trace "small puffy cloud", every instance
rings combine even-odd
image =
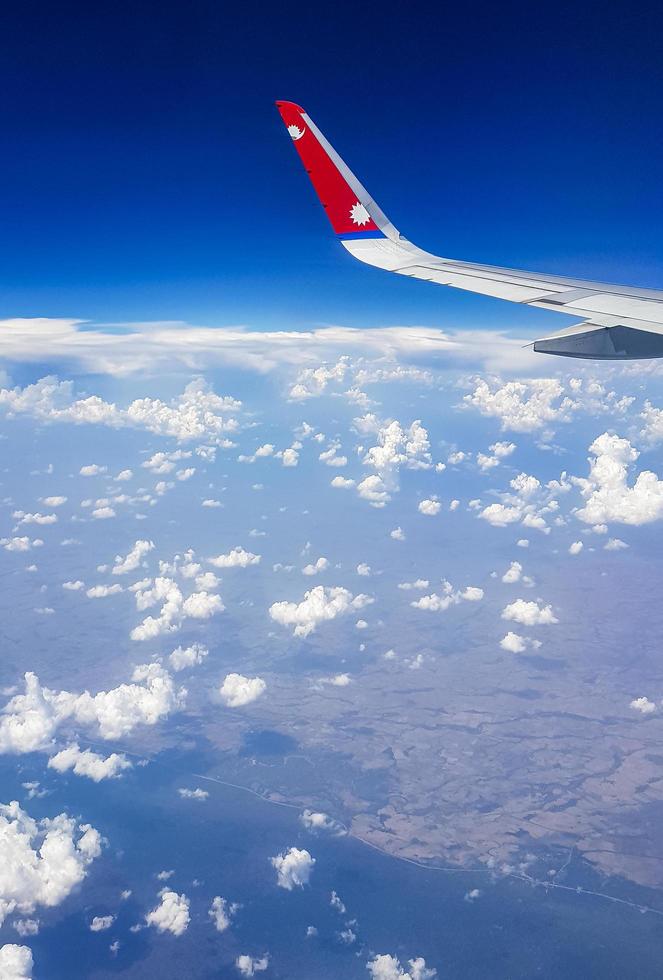
[[[629,707],[645,715],[653,714],[656,710],[656,704],[644,696],[631,700]]]
[[[125,482],[131,480],[133,476],[133,471],[127,468],[120,471],[114,479],[117,482]]]
[[[6,551],[13,552],[26,552],[35,547],[40,547],[44,544],[43,540],[37,538],[32,540],[26,536],[17,536],[10,538],[4,538],[0,539],[0,544]]]
[[[94,828],[86,824],[79,824],[72,818],[63,813],[51,819],[34,820],[14,801],[7,805],[0,805],[0,839],[2,843],[3,872],[0,876],[0,925],[11,913],[30,914],[39,906],[54,907],[62,903],[76,886],[85,878],[89,865],[101,854],[101,837]]]
[[[527,645],[525,639],[521,636],[509,630],[500,642],[500,647],[507,652],[516,653],[520,653],[525,650]]]
[[[5,980],[31,980],[33,967],[33,956],[29,947],[9,943],[0,947],[0,976]]]
[[[112,570],[112,575],[123,575],[132,572],[138,568],[147,554],[154,549],[154,542],[147,540],[137,540],[132,548],[126,556],[117,555]]]
[[[350,685],[352,681],[351,677],[346,673],[341,673],[339,674],[319,678],[315,686],[320,686],[327,685],[339,687],[345,687]]]
[[[217,499],[211,498],[207,498],[202,501],[202,506],[208,508],[219,508],[223,507],[222,502]]]
[[[410,590],[419,591],[424,590],[428,588],[430,584],[429,580],[423,579],[418,579],[411,582],[403,582],[398,584],[398,588],[405,591],[412,591]]]
[[[240,546],[237,546],[228,553],[219,555],[215,557],[208,559],[209,563],[219,568],[232,568],[237,567],[244,568],[259,564],[261,560],[261,556],[247,551]]]
[[[295,448],[291,447],[284,450],[281,455],[282,463],[283,467],[294,467],[298,466],[299,454]]]
[[[576,516],[585,523],[595,525],[615,522],[638,526],[663,518],[663,482],[651,471],[641,471],[631,486],[628,482],[630,471],[639,457],[639,453],[628,440],[604,432],[590,445],[590,472],[588,478],[574,478],[573,482],[578,486],[586,504],[576,512]]]
[[[259,958],[255,958],[247,954],[241,954],[236,958],[235,963],[237,969],[243,977],[252,977],[261,972],[267,970],[269,963],[269,955],[267,954]]]
[[[342,476],[338,475],[331,480],[331,486],[334,488],[338,488],[347,489],[355,486],[355,481],[352,479],[346,478]]]
[[[265,691],[267,686],[264,680],[259,677],[250,678],[237,673],[230,673],[225,678],[220,688],[219,693],[226,706],[233,708],[244,706],[258,699]]]
[[[399,525],[398,527],[394,528],[390,533],[390,537],[394,540],[405,541],[406,537],[405,533]]]
[[[81,467],[79,471],[79,475],[87,477],[105,474],[109,468],[96,464],[89,464]]]
[[[357,574],[364,577],[367,577],[371,575],[371,567],[366,563],[359,563],[356,568]]]
[[[13,512],[12,516],[20,524],[26,524],[49,525],[54,524],[58,522],[58,518],[56,514],[41,514],[40,512],[32,513],[28,513],[19,510]]]
[[[313,576],[328,569],[330,564],[327,558],[322,556],[315,561],[317,562],[307,564],[302,570],[302,574],[309,576]]]
[[[483,597],[484,593],[481,588],[469,586],[462,590],[455,590],[449,582],[445,581],[442,584],[442,594],[434,593],[424,596],[409,603],[414,608],[434,612],[445,611],[454,605],[458,604],[462,601],[480,601]]]
[[[39,920],[29,919],[18,919],[13,922],[12,925],[16,932],[23,938],[36,935],[39,933]]]
[[[354,596],[344,587],[331,587],[317,586],[304,594],[303,600],[299,603],[285,601],[274,603],[269,610],[270,617],[279,624],[293,628],[293,635],[301,637],[305,637],[312,633],[320,623],[332,620],[338,617],[363,608],[374,601],[371,597],[361,594]]]
[[[270,862],[277,872],[277,886],[290,891],[297,887],[303,887],[308,883],[316,861],[306,849],[300,849],[293,847],[271,858]]]
[[[147,926],[154,926],[160,933],[169,932],[176,936],[182,936],[188,927],[190,919],[190,902],[186,895],[177,893],[165,887],[159,894],[161,902],[145,916]]]
[[[87,598],[103,598],[122,592],[124,588],[118,583],[111,585],[99,585],[89,588],[86,592]]]
[[[366,964],[371,980],[433,980],[437,975],[437,971],[433,968],[428,968],[423,957],[408,960],[409,970],[405,971],[398,958],[389,954],[379,954]]]
[[[65,496],[59,496],[55,495],[53,496],[49,496],[42,498],[42,502],[48,507],[59,507],[66,503],[68,498]]]
[[[169,655],[169,664],[174,671],[178,672],[201,664],[208,655],[209,651],[206,647],[199,643],[195,643],[190,646],[185,648],[179,646]]]
[[[61,773],[72,770],[76,775],[88,777],[95,782],[99,782],[105,779],[118,777],[124,771],[133,767],[123,754],[112,753],[109,757],[104,757],[88,749],[81,750],[77,743],[73,743],[50,758],[47,766]]]
[[[95,916],[92,920],[89,927],[91,932],[99,932],[108,930],[112,926],[115,921],[115,916],[111,914],[104,916]]]
[[[568,553],[573,556],[578,555],[582,551],[584,546],[582,541],[576,541],[571,544],[568,550]]]
[[[106,505],[93,509],[91,512],[93,519],[100,520],[113,519],[116,515],[115,510],[111,507]]]
[[[218,932],[225,932],[230,926],[231,922],[239,907],[238,903],[230,903],[225,899],[220,896],[215,896],[212,901],[208,914],[212,920]]]
[[[613,551],[628,549],[629,545],[625,543],[625,542],[618,538],[610,538],[604,546],[604,550]]]
[[[418,509],[421,514],[428,516],[434,516],[438,514],[441,509],[441,502],[435,498],[423,499],[418,505]]]
[[[518,599],[505,607],[502,613],[502,619],[514,621],[526,626],[543,625],[555,624],[559,621],[555,616],[550,605],[541,605],[535,601],[527,601],[522,599]]]
[[[341,824],[329,815],[323,812],[306,809],[300,814],[300,821],[303,827],[311,833],[328,832],[336,835],[344,832]]]
[[[509,568],[502,577],[502,582],[508,584],[512,584],[520,581],[522,574],[522,564],[516,561],[512,561]]]
[[[568,421],[576,406],[574,400],[564,396],[564,388],[558,380],[545,378],[525,381],[512,381],[500,386],[491,387],[485,379],[476,379],[474,391],[464,397],[465,406],[477,409],[483,416],[499,418],[503,430],[509,430],[519,432],[533,432],[555,421]]]
[[[357,490],[360,497],[366,500],[373,506],[378,508],[384,507],[391,497],[381,476],[375,474],[368,476],[357,485]]]
[[[78,591],[82,590],[85,586],[84,582],[80,580],[73,581],[67,581],[62,584],[62,588],[68,591]]]
[[[183,799],[191,799],[199,802],[203,802],[207,800],[209,796],[209,792],[200,788],[196,788],[192,790],[188,788],[179,788],[178,791],[179,796]]]

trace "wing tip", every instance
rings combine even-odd
[[[291,101],[285,100],[275,100],[275,106],[280,110],[284,108],[294,110],[302,114],[305,114],[305,110],[298,104]]]

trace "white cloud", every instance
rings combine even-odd
[[[174,671],[178,672],[201,664],[208,655],[209,651],[206,647],[199,643],[195,643],[190,646],[185,648],[179,646],[169,655],[169,664]]]
[[[44,544],[43,540],[37,538],[32,540],[26,536],[21,537],[4,538],[0,539],[0,544],[6,551],[13,552],[25,552],[30,550],[35,547],[40,547]]]
[[[108,930],[112,926],[115,921],[115,916],[111,914],[104,916],[95,916],[90,923],[90,931],[95,932],[99,932]]]
[[[32,980],[33,956],[29,947],[13,944],[6,944],[0,947],[0,976],[5,980]]]
[[[582,541],[576,541],[569,546],[568,553],[573,556],[578,555],[582,551],[584,546]]]
[[[390,537],[395,540],[401,541],[405,541],[406,537],[405,533],[399,525],[398,527],[394,528],[390,533]]]
[[[52,525],[58,522],[58,518],[56,514],[41,514],[40,512],[32,513],[28,513],[18,510],[13,512],[12,517],[20,524]]]
[[[42,498],[42,501],[46,506],[51,507],[59,507],[66,503],[68,498],[65,496],[50,496]]]
[[[356,571],[358,575],[365,577],[371,576],[371,567],[366,563],[359,563],[356,567]]]
[[[296,467],[298,464],[299,456],[298,452],[293,446],[284,450],[281,455],[282,463],[283,467]]]
[[[418,579],[412,582],[403,582],[398,584],[398,588],[405,591],[421,591],[427,589],[430,584],[429,580],[423,579]]]
[[[244,568],[259,564],[261,560],[261,556],[247,551],[240,546],[237,546],[228,553],[219,555],[215,557],[208,559],[208,562],[218,568],[230,568],[237,567]]]
[[[219,508],[223,507],[222,502],[216,499],[211,498],[207,498],[202,501],[202,506],[208,508]]]
[[[526,648],[526,640],[521,636],[509,630],[500,642],[500,647],[508,652],[515,653],[522,653]]]
[[[584,522],[592,525],[616,522],[632,525],[641,525],[663,518],[663,483],[652,471],[643,471],[638,474],[633,485],[628,485],[629,471],[640,455],[628,440],[605,432],[590,445],[590,473],[588,478],[573,478],[585,500],[585,506],[577,511],[577,517]]]
[[[337,834],[344,832],[342,825],[326,813],[322,812],[305,809],[301,814],[299,819],[303,827],[311,833],[326,832]]]
[[[323,394],[330,382],[342,383],[344,379],[349,366],[347,357],[341,357],[337,363],[331,367],[322,365],[314,369],[306,368],[299,373],[295,382],[290,389],[289,398],[293,401],[303,401]]]
[[[644,715],[653,714],[656,710],[656,704],[644,696],[642,696],[631,701],[629,706],[633,709]]]
[[[331,481],[331,486],[335,488],[340,488],[347,489],[355,486],[355,481],[352,479],[350,479],[339,475],[334,477]]]
[[[62,584],[62,588],[69,591],[79,591],[85,587],[84,582],[80,580],[76,580],[74,581],[67,581]]]
[[[435,498],[430,499],[424,499],[419,503],[418,508],[419,512],[427,516],[434,516],[438,514],[441,508],[441,503]]]
[[[115,563],[112,569],[112,574],[117,575],[122,575],[133,571],[139,567],[144,557],[155,548],[153,541],[138,539],[126,556],[116,555],[115,559]]]
[[[183,441],[204,439],[218,445],[231,445],[227,437],[238,431],[239,423],[235,417],[241,408],[241,403],[229,396],[217,396],[201,378],[187,384],[183,393],[167,403],[147,397],[136,399],[126,408],[121,408],[96,396],[75,400],[72,382],[48,377],[24,388],[0,389],[0,406],[12,414],[27,414],[46,421],[80,424],[99,424],[115,428],[136,428]],[[101,475],[107,472],[107,467],[94,463],[82,467],[79,475],[88,476]]]
[[[133,683],[120,685],[116,688],[93,695],[86,691],[78,695],[65,691],[56,692],[41,686],[36,675],[29,672],[25,674],[26,693],[13,696],[3,710],[0,719],[0,753],[23,753],[49,748],[60,725],[69,720],[84,725],[94,725],[103,739],[115,739],[126,735],[139,724],[153,725],[183,704],[186,692],[182,689],[177,692],[170,675],[158,662],[136,666],[132,676]]]
[[[502,577],[502,582],[508,584],[512,584],[520,581],[522,574],[522,564],[516,561],[512,561],[509,568]]]
[[[452,605],[456,605],[463,601],[478,601],[482,599],[484,594],[482,589],[470,586],[462,590],[455,590],[451,584],[445,580],[442,584],[442,594],[433,593],[422,597],[409,603],[414,608],[434,612],[447,611]]]
[[[247,954],[241,954],[236,958],[235,963],[236,967],[241,975],[245,977],[254,977],[256,973],[263,972],[267,969],[269,962],[269,955],[267,954],[259,958],[255,958]]]
[[[113,753],[106,758],[88,749],[81,750],[77,743],[73,743],[50,758],[47,766],[61,773],[71,770],[77,775],[89,778],[95,782],[99,782],[105,779],[118,777],[122,771],[132,768],[132,765],[123,754]]]
[[[303,600],[299,603],[285,601],[274,603],[269,610],[270,617],[279,624],[293,627],[294,636],[307,637],[321,623],[363,608],[374,601],[371,597],[361,594],[354,596],[344,587],[331,587],[317,586],[304,594]]]
[[[188,788],[179,788],[178,791],[179,796],[184,799],[191,799],[199,802],[203,802],[207,800],[209,796],[209,792],[200,788],[196,788],[192,790]]]
[[[453,335],[431,327],[348,328],[328,327],[306,331],[290,330],[264,331],[236,328],[205,327],[184,323],[128,323],[120,335],[75,319],[15,318],[0,322],[0,355],[7,361],[39,364],[46,350],[50,361],[78,366],[85,374],[160,376],[174,369],[209,371],[213,366],[236,367],[266,373],[280,367],[293,366],[299,371],[318,368],[322,360],[334,365],[339,350],[364,357],[380,358],[389,368],[367,365],[373,376],[397,379],[401,374],[422,379],[425,373],[401,366],[396,359],[424,358],[445,368],[483,365],[490,371],[507,370],[511,372],[540,366],[536,355],[522,348],[522,342],[495,330],[462,330]],[[25,402],[32,407],[50,396],[65,409],[71,400],[71,392],[57,390],[57,381],[51,378],[41,382],[48,390],[48,382],[56,391],[23,394],[28,389],[4,389],[0,401],[10,412],[26,411]],[[118,409],[94,397],[81,400],[80,414],[112,420]],[[316,394],[325,389],[328,379],[319,387],[308,379],[299,380],[302,389],[290,393],[296,399],[305,391]],[[359,371],[354,381],[361,382]]]
[[[351,678],[346,672],[338,674],[319,678],[316,682],[316,686],[329,685],[329,686],[344,687],[349,686],[352,682]]]
[[[514,621],[526,626],[554,624],[558,622],[550,605],[543,606],[535,601],[526,601],[522,599],[518,599],[505,607],[502,613],[502,619]]]
[[[267,686],[264,680],[259,677],[250,678],[237,673],[230,673],[225,678],[219,692],[226,706],[233,708],[244,706],[258,699],[265,691]]]
[[[39,934],[39,920],[29,919],[17,919],[12,922],[12,926],[19,935],[24,938],[29,936],[33,936]]]
[[[87,477],[105,474],[109,470],[107,466],[96,464],[89,464],[81,467],[79,471],[79,475]]]
[[[212,920],[218,932],[225,932],[230,926],[231,922],[239,907],[238,903],[230,903],[225,899],[220,896],[215,896],[212,901],[208,914]]]
[[[292,847],[269,860],[277,872],[277,886],[290,891],[297,887],[303,887],[307,884],[316,861],[306,849],[300,849]]]
[[[604,550],[613,551],[628,549],[629,545],[620,539],[616,538],[610,538],[604,546]]]
[[[188,927],[190,919],[190,902],[186,895],[177,893],[165,887],[159,894],[161,902],[145,916],[147,926],[153,926],[160,932],[169,932],[176,936],[182,936]]]
[[[123,588],[118,582],[110,586],[106,585],[99,585],[89,588],[86,592],[87,598],[102,598],[122,592]]]
[[[493,388],[483,379],[476,379],[474,391],[463,398],[465,405],[478,409],[483,416],[499,418],[503,430],[510,430],[520,432],[533,432],[554,421],[568,421],[577,404],[572,399],[564,395],[564,388],[558,380],[541,378],[527,381],[511,381]]]
[[[381,476],[374,474],[363,479],[357,486],[357,491],[360,497],[366,500],[373,506],[377,508],[384,507],[391,497]]]
[[[125,482],[131,480],[133,476],[133,471],[127,468],[119,472],[115,478],[114,478],[116,482]]]
[[[178,631],[186,617],[205,619],[224,611],[224,605],[219,595],[202,590],[192,594],[185,599],[181,589],[174,579],[168,575],[163,574],[152,580],[141,581],[134,586],[137,610],[142,611],[160,603],[161,607],[158,616],[148,616],[130,632],[131,639],[139,642],[149,640],[161,635]],[[198,566],[193,562],[180,567],[177,560],[171,565],[163,562],[159,565],[162,571],[182,574],[185,579],[191,563],[194,575]]]
[[[88,867],[101,852],[101,837],[91,825],[80,824],[63,813],[51,819],[34,820],[14,801],[7,805],[0,805],[0,852],[2,872],[0,876],[0,925],[9,914],[17,912],[23,915],[32,913],[38,906],[53,907],[59,905],[86,876]]]
[[[92,510],[92,515],[93,519],[101,520],[114,518],[116,514],[115,510],[109,506],[102,506]]]
[[[309,576],[313,576],[328,569],[330,564],[327,558],[323,556],[317,559],[315,563],[308,563],[302,570],[302,574]]]
[[[372,980],[433,980],[437,975],[437,971],[433,968],[428,968],[423,957],[408,960],[409,969],[407,973],[397,957],[387,954],[379,954],[366,964]]]

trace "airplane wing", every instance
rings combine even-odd
[[[420,249],[400,234],[302,108],[294,103],[279,101],[276,105],[334,230],[344,248],[360,261],[405,276],[582,318],[581,322],[535,342],[534,351],[582,358],[622,360],[663,356],[663,291],[613,285],[460,261],[435,255]]]

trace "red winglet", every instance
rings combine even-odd
[[[330,221],[335,232],[342,236],[352,236],[365,233],[382,235],[379,228],[324,147],[319,140],[304,109],[294,103],[278,101],[276,105],[290,136]]]

